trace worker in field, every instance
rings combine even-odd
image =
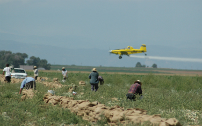
[[[22,91],[25,86],[25,89],[28,89],[26,90],[31,89],[37,90],[36,89],[36,83],[34,78],[30,77],[26,77],[22,82],[20,88],[19,94],[21,94]]]
[[[95,91],[95,93],[98,89],[98,84],[99,82],[98,78],[99,74],[96,69],[97,68],[93,68],[92,71],[89,76],[91,87],[91,91]]]
[[[104,80],[102,76],[98,76],[98,79],[100,83],[100,85],[103,85],[104,84]]]
[[[142,83],[141,84],[140,80],[138,80],[134,82],[135,83],[131,85],[129,90],[127,94],[126,93],[127,99],[134,100],[134,102],[136,98],[136,94],[137,96],[138,94],[142,96],[142,91],[141,87]]]
[[[11,70],[8,63],[7,65],[6,63],[6,66],[3,70],[3,77],[5,74],[5,81],[9,83],[11,82]]]
[[[33,69],[34,75],[35,80],[37,80],[38,75],[38,71],[37,66],[34,66],[34,71]]]
[[[62,70],[63,80],[66,80],[68,78],[67,73],[67,69],[66,71],[65,67],[62,67]]]

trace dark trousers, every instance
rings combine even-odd
[[[98,83],[96,84],[91,84],[91,91],[95,91],[95,93],[98,89]]]
[[[66,80],[67,77],[63,77],[63,80]]]
[[[31,89],[34,88],[36,91],[36,85],[35,81],[31,81],[27,83],[26,82],[25,89],[29,90],[27,89]]]
[[[136,97],[135,95],[131,93],[127,93],[126,95],[127,99],[129,99],[135,101]]]
[[[6,76],[5,79],[9,84],[11,81],[11,76]]]
[[[104,83],[104,81],[100,81],[100,85],[103,85]]]
[[[39,76],[35,76],[35,80],[37,80],[37,77]]]

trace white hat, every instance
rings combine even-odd
[[[34,66],[34,68],[37,68],[37,66]]]
[[[96,68],[93,68],[92,71],[97,71]]]
[[[65,69],[65,67],[62,67],[62,69]]]
[[[139,81],[141,80],[135,80],[140,83],[141,86],[143,84]]]

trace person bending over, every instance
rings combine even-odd
[[[103,85],[104,84],[104,80],[102,76],[98,76],[98,79],[100,83],[100,85]]]
[[[142,95],[142,91],[141,87],[142,83],[141,84],[140,80],[138,80],[133,83],[135,84],[132,84],[127,94],[126,93],[127,99],[134,100],[135,102],[136,96],[137,94]]]
[[[21,94],[22,91],[25,86],[25,89],[28,89],[26,90],[31,89],[35,89],[36,91],[36,83],[34,78],[30,77],[26,77],[22,82],[20,88],[19,94]]]

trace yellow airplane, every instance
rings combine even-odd
[[[119,59],[123,58],[122,57],[122,55],[126,55],[129,56],[130,54],[143,53],[147,52],[146,47],[145,43],[144,45],[143,43],[140,48],[141,49],[135,49],[131,46],[127,46],[127,48],[121,49],[110,50],[109,52],[114,54],[119,55]]]

